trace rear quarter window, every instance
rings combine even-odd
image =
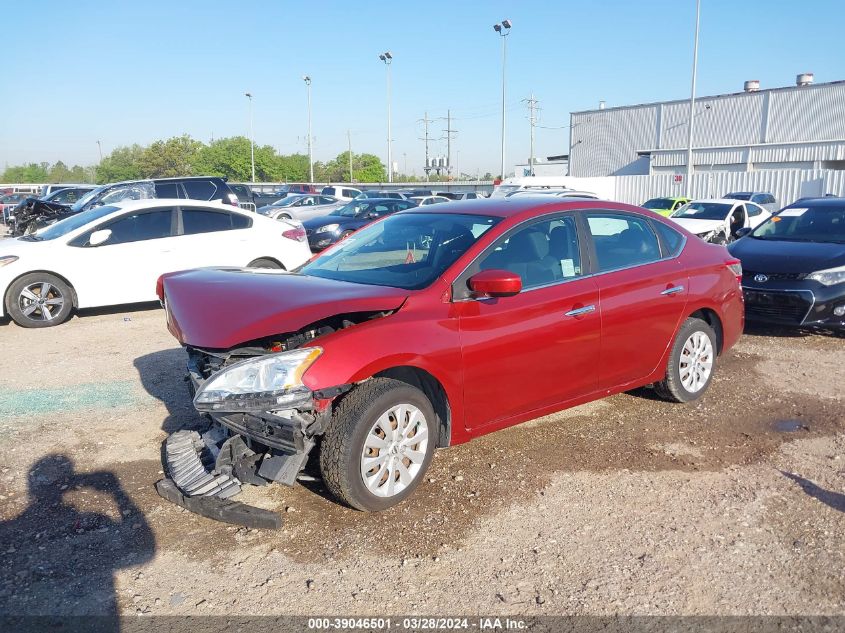
[[[183,184],[189,199],[200,200],[211,200],[217,197],[217,187],[212,181],[185,181]]]
[[[664,257],[674,257],[678,255],[682,249],[684,241],[684,237],[679,233],[667,225],[660,222],[654,222],[653,225],[660,239],[664,253]]]

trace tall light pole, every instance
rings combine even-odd
[[[308,141],[309,163],[309,176],[310,178],[309,183],[313,183],[314,181],[313,159],[312,138],[312,127],[311,104],[311,76],[305,75],[303,79],[307,87],[308,117]]]
[[[390,68],[393,56],[389,50],[379,55],[379,59],[385,63],[387,74],[387,138],[388,152],[387,156],[388,168],[388,182],[392,184],[393,178],[392,153],[391,124],[391,77]]]
[[[495,24],[493,28],[501,37],[502,45],[502,106],[501,129],[501,178],[504,179],[505,175],[505,158],[506,114],[506,36],[509,34],[512,24],[510,20],[506,19],[499,23]]]
[[[252,101],[253,95],[247,91],[245,94],[249,101],[249,127],[251,150],[251,182],[255,183],[255,169],[254,146],[253,124]]]
[[[694,113],[697,72],[698,47],[699,39],[700,7],[700,0],[696,0],[696,21],[694,43],[694,50],[692,74],[690,102],[689,109],[688,134],[687,163],[687,168],[685,194],[687,198],[691,197],[691,180],[693,172],[693,141],[694,123],[695,111]]]
[[[102,154],[102,152],[101,141],[99,140],[96,141],[98,147],[99,155],[99,159],[101,163],[103,159]]]

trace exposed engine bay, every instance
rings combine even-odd
[[[13,237],[32,233],[69,216],[75,213],[69,205],[48,201],[44,201],[31,197],[20,203],[14,210],[14,222],[11,233]]]
[[[331,417],[334,399],[351,389],[354,385],[346,384],[310,393],[294,405],[283,405],[265,410],[206,412],[211,424],[203,431],[179,430],[167,438],[164,454],[169,478],[159,482],[156,487],[160,495],[204,516],[252,527],[278,527],[282,520],[276,513],[249,507],[231,501],[244,484],[263,486],[275,481],[291,486],[301,477],[310,453],[326,429]],[[364,322],[387,316],[393,312],[366,312],[331,316],[294,332],[247,342],[229,350],[202,349],[186,345],[188,376],[192,397],[209,380],[223,370],[248,360],[302,348],[317,339]]]

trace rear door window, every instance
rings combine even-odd
[[[664,257],[673,257],[678,255],[682,248],[684,241],[684,237],[679,233],[670,227],[660,222],[652,222],[659,236],[663,246],[663,253]]]
[[[178,183],[174,182],[167,182],[165,183],[155,183],[156,197],[161,198],[181,198]]]
[[[745,205],[746,207],[748,215],[752,217],[760,215],[763,211],[763,209],[755,204],[749,203]]]
[[[183,235],[189,235],[207,233],[246,228],[251,225],[251,220],[244,215],[212,210],[184,208],[182,214]]]
[[[218,189],[216,185],[210,181],[204,180],[189,180],[183,182],[187,195],[188,199],[201,200],[209,201],[219,196],[216,196]]]
[[[646,219],[627,214],[615,213],[588,213],[586,217],[592,239],[597,260],[598,273],[654,262],[661,258],[658,239]]]

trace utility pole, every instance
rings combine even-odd
[[[451,144],[452,134],[457,132],[457,130],[451,129],[451,119],[450,110],[447,110],[447,128],[443,130],[446,134],[447,146],[447,156],[446,167],[447,179],[451,172]]]
[[[347,129],[348,145],[349,169],[349,183],[352,184],[353,182],[353,166],[352,153],[351,134],[351,130]]]
[[[102,153],[101,141],[99,140],[96,141],[98,147],[100,163],[103,160]]]
[[[494,25],[494,31],[500,36],[502,44],[502,102],[501,125],[501,172],[500,176],[503,181],[505,178],[505,157],[506,135],[506,38],[510,31],[512,24],[510,20],[506,19]]]
[[[254,146],[253,124],[252,103],[253,95],[248,92],[244,94],[249,99],[249,129],[250,137],[251,159],[251,182],[255,183],[255,169]]]
[[[425,162],[424,171],[426,175],[426,181],[428,181],[429,174],[431,169],[429,155],[429,130],[428,126],[431,121],[427,117],[427,111],[422,120],[424,124],[424,138],[418,140],[424,140],[425,146]]]
[[[693,172],[693,136],[695,112],[694,113],[697,72],[698,49],[699,37],[700,11],[700,0],[696,0],[696,19],[694,45],[694,52],[692,73],[691,90],[689,105],[688,138],[687,159],[687,170],[685,192],[686,197],[691,197],[691,180]]]
[[[386,66],[387,84],[387,133],[388,153],[387,158],[388,166],[388,182],[392,183],[393,179],[392,150],[391,125],[391,76],[390,69],[393,57],[390,51],[387,51],[379,55],[380,60],[384,62]]]
[[[528,99],[522,99],[523,102],[527,103],[529,110],[530,134],[529,176],[535,176],[535,171],[534,167],[535,163],[535,154],[534,150],[535,142],[535,128],[537,121],[536,113],[538,109],[538,102],[532,93],[531,97]]]
[[[303,79],[307,87],[308,120],[308,141],[309,163],[309,176],[310,178],[309,183],[314,183],[313,155],[312,140],[312,127],[311,104],[311,85],[312,81],[310,76],[304,75]]]

